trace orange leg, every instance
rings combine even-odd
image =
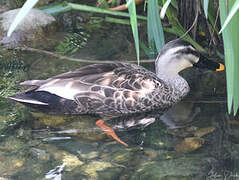
[[[108,126],[105,125],[103,120],[98,120],[96,123],[96,125],[103,129],[103,131],[107,134],[111,136],[117,141],[122,144],[126,146],[127,146],[129,145],[119,139],[118,137],[115,133],[113,129]]]

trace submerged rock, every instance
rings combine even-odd
[[[122,170],[122,168],[121,167],[117,167],[115,166],[109,162],[101,161],[91,161],[89,164],[85,165],[81,168],[81,173],[88,177],[88,179],[92,180],[96,180],[105,179],[105,180],[109,179],[118,179],[117,176],[118,178]]]
[[[80,151],[76,151],[79,153],[80,157],[84,158],[85,159],[89,159],[87,160],[97,158],[99,155],[100,154],[96,151],[92,151],[87,153],[83,153]]]
[[[24,167],[25,159],[16,157],[14,156],[9,156],[9,154],[7,153],[0,152],[0,172],[1,176],[10,176],[18,172],[19,168],[21,168],[23,165]]]
[[[46,39],[49,35],[51,33],[56,29],[56,21],[54,17],[36,9],[32,9],[27,15],[24,20],[20,23],[12,34],[11,37],[7,37],[7,32],[10,26],[20,9],[14,9],[16,10],[12,10],[2,13],[0,16],[0,44],[3,44],[7,46],[16,46],[24,44],[27,44],[27,42],[31,41],[31,43]]]
[[[186,153],[191,152],[199,148],[205,143],[205,139],[196,137],[189,137],[187,138],[186,138],[182,141],[178,143],[175,147],[175,150],[178,152]]]
[[[42,150],[37,148],[31,148],[31,151],[30,151],[33,156],[34,157],[35,157],[40,160],[45,161],[46,161],[50,160],[50,155],[46,150]]]
[[[156,180],[175,179],[183,179],[187,180],[196,179],[205,179],[206,176],[208,171],[206,170],[207,166],[207,162],[208,160],[209,159],[200,157],[190,158],[182,157],[184,158],[166,160],[162,161],[155,161],[143,163],[136,171],[134,175],[132,176],[131,180],[145,179],[152,180]]]
[[[65,166],[66,166],[65,170],[68,171],[72,171],[74,168],[79,167],[85,164],[84,163],[84,162],[80,160],[77,156],[66,151],[60,150],[53,146],[49,145],[48,145],[44,147],[46,148],[44,149],[48,149],[46,150],[56,159],[54,160],[61,161],[64,165]]]
[[[75,168],[75,167],[80,166],[84,164],[84,162],[80,161],[77,156],[76,156],[72,154],[66,153],[68,152],[64,152],[62,153],[63,157],[63,161],[66,165],[67,166],[66,171],[70,171]]]
[[[7,178],[1,177],[0,176],[0,180],[9,180]]]
[[[211,126],[212,127],[201,128],[198,130],[194,132],[194,136],[199,137],[199,138],[210,133],[214,132],[216,129],[215,127]]]

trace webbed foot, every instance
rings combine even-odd
[[[112,136],[115,140],[124,145],[128,147],[128,144],[127,144],[121,140],[119,138],[115,133],[113,129],[106,125],[105,125],[103,120],[98,120],[96,123],[96,125],[103,129],[103,130],[107,135]]]

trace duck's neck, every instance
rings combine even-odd
[[[157,76],[162,80],[171,88],[172,88],[172,96],[171,96],[173,101],[176,102],[180,100],[185,96],[186,96],[190,89],[188,84],[186,80],[178,74],[176,74],[169,76],[163,72],[157,69],[156,72]]]

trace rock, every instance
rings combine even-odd
[[[178,129],[169,129],[168,128],[167,133],[174,136],[182,137],[186,137],[191,136],[199,137],[199,138],[204,136],[215,131],[217,129],[213,126],[211,126],[203,128],[199,128],[194,126],[190,126],[190,127]]]
[[[189,158],[183,157],[184,158],[173,159],[161,161],[156,161],[148,162],[141,164],[132,177],[131,180],[145,179],[150,180],[155,180],[176,179],[183,179],[187,180],[196,179],[206,179],[201,176],[206,176],[207,172],[206,168],[208,168],[207,165],[207,158],[197,157],[193,158]]]
[[[8,7],[8,8],[12,9],[21,8],[24,4],[26,1],[27,0],[4,0],[6,1],[5,3]],[[54,1],[55,0],[41,0],[36,4],[36,8],[37,7],[41,6],[46,5]]]
[[[20,149],[24,147],[24,143],[15,137],[13,136],[9,136],[11,137],[7,137],[4,142],[3,140],[0,144],[1,150],[3,150],[7,152],[12,151],[20,151]]]
[[[35,125],[36,125],[35,128],[40,128],[36,126],[40,124],[38,123],[40,123],[46,126],[51,127],[56,127],[60,124],[62,124],[66,121],[66,117],[65,116],[55,115],[46,114],[39,112],[32,112],[32,116],[37,119],[38,119],[38,120]]]
[[[199,138],[210,133],[214,132],[216,128],[212,126],[211,127],[201,128],[194,132],[194,136],[199,137]]]
[[[99,161],[91,161],[89,164],[85,165],[81,168],[81,172],[85,175],[88,176],[88,179],[92,180],[96,180],[105,179],[103,180],[117,179],[117,178],[123,169],[124,168],[119,167],[115,167],[114,165],[109,162]],[[105,173],[100,173],[103,172]]]
[[[9,180],[7,178],[1,177],[0,176],[0,180]]]
[[[61,161],[63,164],[64,162],[65,170],[66,171],[71,171],[75,168],[78,167],[82,167],[80,166],[84,165],[84,162],[80,160],[77,156],[66,151],[60,150],[55,147],[50,145],[46,145],[44,149],[47,149],[48,153],[54,157],[56,159],[54,160]]]
[[[82,153],[81,151],[77,151],[79,154],[81,158],[88,159],[88,160],[91,159],[97,158],[99,155],[100,154],[96,151],[94,151],[86,153]]]
[[[75,168],[75,167],[80,166],[84,164],[84,162],[80,161],[77,156],[76,156],[72,154],[66,153],[68,152],[64,152],[62,153],[63,157],[62,161],[66,164],[66,171],[70,171]]]
[[[153,160],[153,159],[157,158],[157,155],[158,157],[160,153],[157,151],[153,149],[145,149],[144,152],[148,157],[149,160]]]
[[[24,44],[27,44],[27,42],[31,42],[31,45],[33,42],[37,42],[45,39],[50,36],[48,35],[50,34],[56,30],[56,21],[54,17],[47,14],[41,11],[36,9],[32,9],[21,23],[20,23],[12,34],[11,37],[7,37],[7,32],[9,28],[15,17],[19,11],[19,9],[15,9],[2,13],[0,16],[0,44],[3,44],[7,46],[16,46]]]
[[[36,148],[31,148],[31,151],[30,151],[34,157],[35,157],[40,160],[46,161],[50,160],[50,154],[44,150],[43,150]]]
[[[181,152],[186,153],[191,152],[199,148],[205,143],[205,139],[196,137],[190,137],[186,138],[182,141],[178,143],[175,147],[175,149],[177,152]]]
[[[21,168],[23,165],[24,167],[25,159],[16,157],[14,156],[9,156],[8,153],[6,153],[0,152],[0,172],[1,176],[10,176],[18,172],[19,168]]]
[[[7,6],[1,5],[0,3],[0,14],[8,10]]]
[[[22,7],[23,5],[26,1],[27,0],[5,0],[5,2],[6,6],[10,9],[14,9]]]

